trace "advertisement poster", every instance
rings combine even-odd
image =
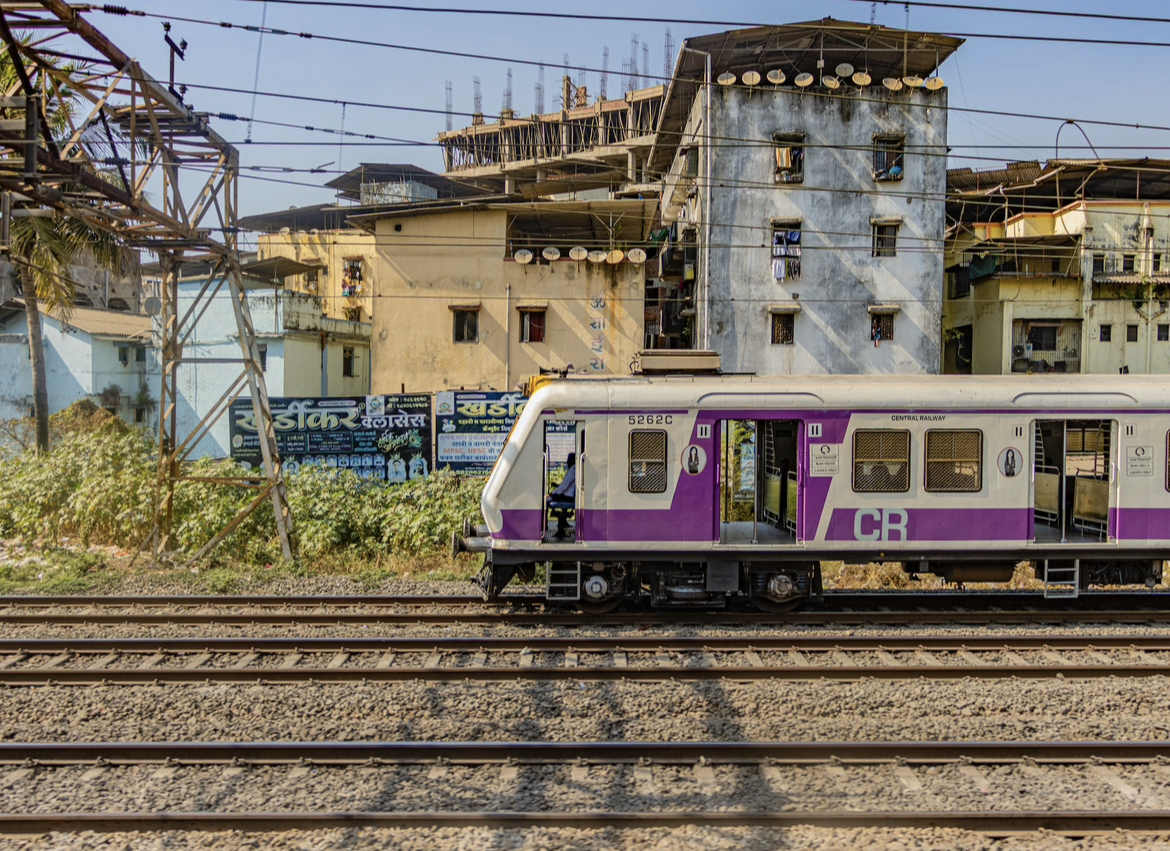
[[[474,475],[487,475],[501,452],[512,427],[528,399],[517,392],[444,391],[436,394],[436,467]]]
[[[396,483],[427,477],[430,472],[432,434],[431,397],[425,394],[409,395],[315,398],[270,398],[277,445],[287,473],[294,474],[303,467],[316,465],[351,470],[362,477]],[[250,400],[237,400],[230,408],[231,458],[247,466],[258,467],[262,464],[259,441]]]

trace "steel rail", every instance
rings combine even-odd
[[[0,613],[0,626],[31,626],[96,624],[175,625],[379,625],[506,626],[543,627],[695,625],[704,626],[924,624],[1059,624],[1063,623],[1112,624],[1170,623],[1170,610],[1120,610],[1052,609],[1048,610],[864,611],[817,611],[782,614],[701,611],[603,614],[505,611],[496,613],[432,612],[346,612],[321,613],[301,611],[238,613],[206,612],[195,613],[85,612],[22,614]]]
[[[514,592],[487,603],[478,595],[310,595],[292,596],[270,595],[14,595],[0,596],[0,609],[20,608],[103,607],[118,608],[149,607],[200,607],[233,608],[262,607],[297,608],[337,607],[342,608],[411,606],[426,607],[441,606],[494,607],[548,603],[541,592]],[[849,590],[826,592],[821,608],[835,611],[855,607],[870,609],[893,606],[936,607],[957,608],[974,604],[991,607],[1016,606],[1047,606],[1054,610],[1108,606],[1113,609],[1136,606],[1170,610],[1170,591],[1098,591],[1083,593],[1074,600],[1046,600],[1039,591],[916,591]]]
[[[748,681],[878,680],[1047,679],[1153,678],[1170,676],[1170,666],[1164,665],[999,665],[927,666],[894,665],[886,666],[784,666],[656,667],[525,667],[261,668],[14,669],[0,670],[0,686],[65,686],[242,683],[281,685],[409,682],[442,683],[471,682],[653,682]]]
[[[900,811],[868,812],[842,811],[720,812],[696,811],[615,812],[278,812],[220,813],[204,812],[0,814],[0,834],[24,834],[94,832],[225,831],[276,832],[368,827],[390,829],[446,827],[620,829],[670,828],[694,826],[783,828],[798,826],[849,828],[946,828],[972,831],[996,838],[1040,831],[1074,837],[1118,831],[1170,834],[1170,810],[1011,811],[968,812],[942,811]]]
[[[823,764],[874,765],[897,764],[930,765],[954,764],[1009,765],[1030,762],[1054,765],[1109,764],[1148,764],[1170,759],[1170,741],[1092,741],[1054,742],[1019,741],[869,742],[554,742],[536,741],[504,742],[211,742],[102,742],[0,743],[0,764],[51,767],[90,765],[127,766],[161,764],[173,766],[254,765],[299,765],[340,766],[394,764],[432,765],[438,763],[477,765],[499,763],[531,765],[591,764],[604,765],[633,764],[690,765],[702,762],[727,765],[808,765]]]
[[[796,651],[823,652],[932,651],[937,652],[1062,651],[1136,650],[1162,652],[1170,651],[1170,635],[1133,634],[1063,635],[966,634],[958,635],[911,634],[818,636],[814,635],[754,634],[707,636],[651,636],[624,633],[609,635],[552,636],[318,637],[220,637],[68,638],[0,638],[0,655],[22,653],[31,655],[132,653],[373,653],[396,652],[506,653],[523,651],[560,653],[575,652],[701,652]]]

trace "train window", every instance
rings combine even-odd
[[[982,432],[978,430],[927,430],[926,435],[926,455],[925,490],[933,492],[979,492],[982,486]]]
[[[633,493],[665,493],[667,478],[666,474],[667,434],[663,430],[632,430],[629,436],[629,455],[630,459],[629,480],[629,491]]]
[[[905,492],[909,490],[910,432],[903,430],[882,429],[878,430],[859,430],[854,433],[853,460],[853,491],[858,492]]]

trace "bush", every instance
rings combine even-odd
[[[0,535],[54,545],[64,537],[78,538],[81,543],[136,548],[151,530],[157,465],[156,445],[151,433],[108,423],[94,413],[74,413],[48,456],[38,456],[30,451],[0,461]],[[301,554],[308,558],[336,555],[367,559],[383,556],[413,556],[444,550],[465,517],[478,517],[482,481],[439,471],[427,479],[392,485],[361,478],[347,470],[307,469],[288,479],[288,494]],[[180,483],[175,489],[172,548],[192,554],[229,523],[256,496],[256,490],[197,481]],[[272,505],[267,499],[214,552],[214,557],[261,563],[279,558]],[[188,473],[198,476],[238,475],[245,472],[231,461],[204,459],[191,464]]]

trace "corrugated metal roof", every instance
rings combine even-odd
[[[92,335],[105,338],[130,340],[135,339],[149,339],[151,331],[151,317],[115,311],[80,307],[74,307],[70,312],[68,322],[64,319],[61,309],[49,310],[49,315],[57,321]],[[9,305],[14,303],[24,307],[24,299],[16,298],[9,301]]]

